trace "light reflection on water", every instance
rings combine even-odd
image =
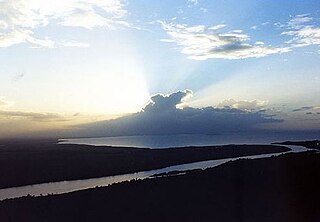
[[[59,194],[66,193],[74,191],[87,189],[92,188],[99,186],[108,186],[112,184],[137,179],[144,179],[152,176],[156,174],[167,173],[174,171],[183,171],[197,169],[202,169],[211,168],[222,164],[232,160],[243,159],[251,159],[264,158],[273,156],[277,156],[284,153],[271,154],[267,154],[247,156],[235,158],[230,158],[197,162],[191,163],[172,166],[155,170],[145,171],[135,173],[90,179],[46,183],[17,187],[2,189],[0,189],[0,200],[11,198],[15,198],[29,195],[34,196],[46,195],[51,194]],[[289,152],[302,152],[308,150],[301,146],[290,146],[292,145],[286,146],[293,150]]]

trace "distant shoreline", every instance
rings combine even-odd
[[[270,144],[275,141],[296,140],[298,139],[302,141],[316,139],[318,135],[313,135],[305,136],[307,135],[281,133],[277,134],[265,134],[231,133],[226,134],[210,134],[212,135],[204,134],[186,134],[164,135],[141,135],[119,136],[96,137],[74,138],[63,138],[57,141],[60,144],[67,144],[90,145],[97,147],[103,146],[122,147],[153,148],[151,149],[176,147],[193,146],[212,146],[232,144]]]

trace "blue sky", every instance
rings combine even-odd
[[[30,132],[48,129],[65,128],[76,124],[112,118],[139,111],[148,103],[151,96],[157,93],[168,94],[181,90],[190,89],[194,93],[183,105],[197,108],[209,106],[218,107],[227,106],[248,111],[262,110],[285,121],[279,123],[273,123],[263,127],[292,130],[300,129],[307,130],[319,129],[320,120],[320,62],[320,2],[316,0],[302,1],[294,0],[272,1],[247,0],[243,1],[227,0],[206,1],[202,0],[157,1],[137,0],[91,0],[79,1],[1,0],[0,5],[0,121],[3,135],[25,133],[27,127]]]

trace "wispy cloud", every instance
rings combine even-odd
[[[70,119],[68,119],[63,116],[59,114],[51,113],[40,113],[30,112],[14,111],[0,110],[0,117],[13,118],[23,118],[30,119],[30,120],[43,122],[48,121],[67,121]]]
[[[0,107],[5,107],[10,106],[14,104],[12,101],[7,101],[4,97],[0,97]]]
[[[6,30],[5,32],[1,32],[3,30],[0,30],[0,43],[0,47],[9,47],[9,46],[21,43],[30,43],[35,46],[42,47],[54,48],[54,42],[48,38],[42,39],[40,39],[33,37],[33,31],[29,30],[12,28],[11,30]]]
[[[89,29],[97,27],[115,28],[121,26],[128,26],[127,22],[123,21],[123,18],[127,13],[121,0],[86,0],[82,1],[78,0],[58,1],[52,1],[44,0],[40,1],[28,0],[5,0],[0,2],[0,47],[6,47],[21,43],[28,43],[36,47],[44,47],[51,48],[55,47],[55,43],[48,37],[41,38],[35,37],[35,31],[39,28],[47,26],[50,24],[85,28]]]
[[[189,59],[204,60],[212,58],[232,59],[255,58],[267,56],[267,55],[291,51],[288,47],[277,47],[265,46],[263,42],[249,43],[250,37],[241,30],[232,30],[228,32],[218,32],[219,29],[225,26],[223,25],[214,26],[208,28],[202,25],[194,26],[188,26],[184,24],[177,24],[160,21],[162,27],[170,37],[170,39],[162,39],[162,41],[173,42],[179,45],[182,53],[187,55]]]
[[[82,42],[72,41],[70,41],[66,42],[68,41],[64,41],[60,44],[66,47],[75,47],[82,48],[89,47],[90,45],[90,44]]]
[[[8,104],[8,102],[2,99],[0,99],[0,107],[3,106],[7,106]]]
[[[290,31],[282,33],[284,34],[294,36],[294,38],[289,41],[288,42],[288,43],[292,43],[292,46],[296,47],[300,47],[312,45],[320,45],[320,27],[306,26],[296,31]]]
[[[315,19],[311,18],[308,14],[304,14],[302,15],[297,15],[290,20],[286,25],[287,29],[286,31],[282,32],[282,36],[283,35],[293,36],[291,37],[293,38],[286,42],[291,45],[293,47],[301,47],[313,45],[320,45],[320,29],[319,25],[317,25],[310,23]]]
[[[187,4],[189,8],[190,7],[195,6],[199,4],[199,0],[187,0]]]
[[[226,27],[226,25],[224,24],[219,24],[208,28],[208,30],[214,30],[215,31],[222,28]]]
[[[309,15],[310,14],[300,14],[302,15],[297,15],[292,18],[287,24],[287,26],[293,29],[300,29],[304,27],[304,24],[309,22],[313,20]]]
[[[208,9],[203,7],[201,7],[200,10],[201,12],[206,13],[208,12]]]
[[[258,26],[256,25],[252,26],[251,25],[250,29],[255,30],[259,29],[258,28]]]
[[[292,112],[296,112],[307,111],[320,111],[320,106],[306,106],[298,108],[292,110]]]
[[[24,78],[25,74],[24,73],[20,73],[20,74],[15,75],[12,80],[13,82],[17,82],[23,78]]]

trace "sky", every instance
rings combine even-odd
[[[15,137],[53,130],[74,130],[86,124],[133,115],[147,114],[151,104],[161,104],[168,105],[156,110],[161,113],[173,107],[178,119],[186,116],[188,111],[192,110],[193,115],[202,116],[195,126],[208,116],[212,116],[211,123],[215,125],[218,113],[230,110],[243,118],[248,118],[246,128],[253,126],[265,129],[313,131],[320,129],[320,2],[316,0],[288,0],[276,1],[244,0],[240,2],[235,0],[166,0],[158,1],[136,0],[59,0],[55,1],[41,0],[0,0],[0,137]],[[177,92],[184,95],[172,102]],[[224,120],[229,118],[228,114],[217,119]],[[162,102],[158,98],[164,98],[172,103]]]

